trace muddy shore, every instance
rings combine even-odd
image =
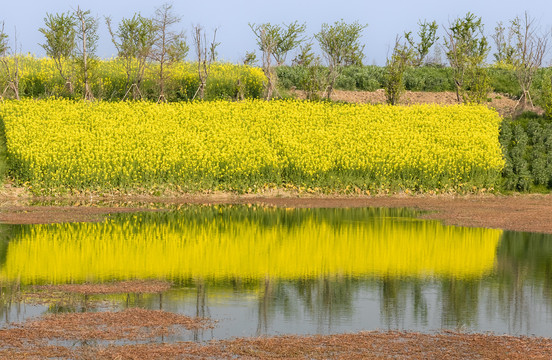
[[[161,197],[139,196],[109,196],[90,198],[40,199],[0,197],[0,222],[10,224],[29,224],[67,222],[100,221],[105,214],[144,211],[156,211],[172,205],[197,204],[260,204],[271,206],[294,208],[331,208],[364,207],[410,208],[426,212],[421,218],[440,220],[449,225],[495,228],[507,230],[546,233],[552,234],[552,195],[535,194],[497,195],[492,194],[476,195],[407,195],[351,196],[313,195],[299,195],[291,193],[279,192],[267,195],[204,194]]]

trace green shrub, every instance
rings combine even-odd
[[[504,120],[501,129],[500,139],[506,161],[506,165],[503,171],[504,187],[507,190],[525,191],[541,187],[552,189],[552,122],[543,116],[539,116],[533,113],[526,113],[515,120]]]
[[[450,68],[430,66],[425,66],[423,67],[411,68],[406,71],[405,76],[405,86],[407,90],[416,91],[427,91],[431,92],[450,91],[454,91],[455,89],[452,76],[452,72]]]
[[[513,97],[519,97],[521,94],[521,90],[513,70],[495,67],[488,68],[488,73],[490,77],[490,84],[493,91],[499,93],[503,94],[507,94]]]

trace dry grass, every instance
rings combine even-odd
[[[42,305],[52,307],[73,308],[71,309],[82,308],[90,309],[102,307],[113,307],[114,305],[110,300],[93,295],[128,294],[161,293],[171,289],[171,283],[166,281],[156,280],[132,280],[126,281],[107,283],[94,283],[72,284],[50,285],[33,286],[21,291],[15,291],[13,300],[33,305]]]
[[[171,283],[166,281],[154,280],[133,280],[131,281],[125,281],[109,283],[94,283],[72,284],[53,285],[37,286],[36,289],[45,292],[53,291],[56,292],[58,291],[68,293],[72,293],[86,295],[106,294],[129,293],[160,293],[169,290],[171,287]]]
[[[552,339],[446,332],[438,334],[426,334],[391,331],[389,332],[366,332],[350,334],[302,337],[298,336],[287,336],[264,338],[243,338],[224,341],[213,341],[203,344],[188,342],[169,344],[148,344],[97,346],[93,345],[69,349],[60,347],[37,344],[26,348],[1,346],[0,356],[16,359],[33,357],[39,359],[51,357],[82,359],[175,359],[189,358],[214,359],[224,358],[259,359],[281,358],[286,359],[451,359],[552,359]]]
[[[7,342],[11,344],[29,341],[33,342],[47,339],[70,340],[144,340],[172,334],[183,328],[189,330],[212,328],[215,324],[208,319],[191,317],[159,310],[149,310],[138,308],[132,308],[117,312],[96,312],[51,314],[38,319],[30,320],[22,324],[14,324],[9,328],[0,330],[0,343]]]

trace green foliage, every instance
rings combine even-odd
[[[432,65],[407,68],[404,74],[404,84],[406,90],[435,92],[446,91],[455,91],[455,86],[452,68]],[[384,88],[386,83],[385,76],[385,67],[370,65],[368,66],[345,66],[336,80],[336,89],[347,90],[354,90],[373,91]],[[514,70],[493,66],[487,68],[487,73],[490,79],[490,85],[494,92],[515,98],[521,97],[521,91]],[[276,69],[280,86],[284,89],[296,88],[302,89],[301,81],[305,69],[300,66],[281,66]],[[542,89],[547,86],[546,81],[550,81],[552,74],[552,69],[541,69],[536,72],[532,87],[532,91],[539,95],[538,103],[542,108],[544,99]]]
[[[526,134],[521,125],[513,126],[505,121],[502,126],[500,138],[503,149],[505,155],[506,163],[503,173],[504,181],[504,188],[508,190],[515,190],[524,191],[528,190],[531,183],[531,178],[526,157],[528,139]]]
[[[405,43],[401,44],[399,38],[397,38],[391,59],[387,59],[386,66],[386,82],[385,91],[387,104],[396,105],[399,101],[402,94],[405,90],[404,83],[404,74],[406,70],[411,64],[413,57],[414,57],[412,48],[406,45]]]
[[[118,57],[124,60],[127,79],[127,87],[131,86],[133,91],[133,99],[142,98],[140,87],[142,82],[147,61],[155,41],[155,34],[156,30],[152,19],[145,18],[138,14],[129,19],[123,18],[118,27],[117,32],[112,30],[110,17],[105,19],[114,44],[118,51]]]
[[[340,75],[336,81],[336,88],[347,90],[357,90],[374,91],[383,88],[385,83],[385,68],[372,65],[368,66],[347,66],[343,68]]]
[[[355,22],[349,25],[342,20],[335,22],[332,26],[326,23],[322,24],[322,28],[315,36],[325,57],[326,57],[330,66],[361,65],[364,57],[364,45],[359,44],[362,31],[368,26]]]
[[[301,47],[299,53],[294,60],[293,63],[303,68],[302,76],[299,81],[301,87],[305,92],[306,98],[309,100],[320,100],[320,92],[323,90],[326,74],[325,68],[321,66],[319,57],[315,55],[312,49],[313,43],[308,43]]]
[[[300,37],[306,30],[306,24],[300,24],[296,21],[289,24],[283,28],[281,28],[277,35],[278,39],[275,49],[273,54],[278,66],[283,64],[285,61],[288,53],[299,46],[304,39]]]
[[[452,23],[447,31],[447,36],[445,39],[446,54],[452,68],[456,87],[458,102],[461,97],[464,103],[483,103],[487,98],[487,94],[490,90],[490,84],[487,72],[484,66],[486,58],[490,50],[490,47],[483,33],[483,25],[480,17],[477,17],[473,14],[469,13],[463,18],[458,18]]]
[[[454,91],[455,86],[452,74],[452,69],[448,67],[428,66],[430,65],[413,68],[411,67],[406,69],[404,76],[405,90],[418,91],[438,92],[445,91]]]
[[[436,21],[429,23],[424,20],[424,22],[420,22],[417,24],[421,27],[417,33],[420,40],[417,44],[412,37],[412,32],[405,33],[405,38],[408,42],[413,50],[413,66],[421,66],[429,52],[430,48],[437,42],[439,38],[436,34],[438,27]]]
[[[489,76],[490,86],[493,90],[495,92],[502,94],[506,94],[512,97],[518,98],[521,94],[521,90],[517,81],[515,73],[513,69],[509,68],[502,67],[495,64],[491,67],[487,67],[487,72]]]
[[[257,43],[262,54],[262,67],[267,79],[266,87],[266,99],[271,99],[277,88],[278,77],[272,62],[273,57],[279,67],[284,63],[288,53],[299,45],[303,41],[302,34],[306,29],[306,24],[299,25],[297,21],[290,24],[281,26],[269,23],[259,24],[248,24],[256,37]]]
[[[466,68],[464,76],[465,77],[463,89],[461,91],[462,96],[464,103],[475,103],[480,104],[486,102],[488,98],[487,94],[491,91],[490,82],[490,78],[488,75],[486,68],[473,64]]]
[[[355,22],[349,25],[342,20],[335,22],[332,26],[324,22],[320,31],[314,35],[328,63],[329,70],[327,84],[328,82],[327,95],[329,99],[337,78],[341,72],[342,67],[348,65],[362,65],[364,45],[359,44],[362,31],[368,26]]]
[[[71,70],[72,64],[68,61],[74,54],[76,46],[76,28],[77,24],[74,14],[69,13],[65,14],[47,14],[44,23],[45,27],[38,30],[45,36],[45,43],[40,44],[48,56],[54,60],[56,67],[60,75],[68,86],[71,93],[73,90],[71,83],[72,72]],[[64,64],[69,66],[64,68]]]
[[[255,53],[256,52],[246,52],[246,53],[243,59],[243,64],[246,65],[253,66],[257,61],[257,57]]]
[[[541,187],[542,188],[552,188],[552,123],[550,120],[532,113],[525,113],[515,120],[504,120],[501,129],[500,139],[506,161],[506,165],[503,171],[504,183],[504,189],[509,190],[526,191]]]
[[[296,21],[286,25],[284,24],[280,25],[268,23],[260,24],[248,24],[257,38],[257,43],[261,52],[271,51],[270,53],[276,62],[278,67],[284,63],[289,52],[298,47],[304,39],[300,36],[306,31],[306,24],[300,24]]]
[[[452,72],[450,68],[431,66],[424,66],[416,68],[407,67],[404,74],[404,84],[406,90],[417,91],[452,91],[455,89],[452,77]],[[383,67],[372,65],[366,66],[349,66],[343,67],[341,73],[336,80],[335,88],[343,90],[373,91],[384,88],[386,84],[386,69]],[[292,87],[299,89],[303,89],[300,81],[305,70],[302,66],[283,66],[277,68],[277,72],[280,86],[285,89],[289,89]]]
[[[539,100],[540,105],[543,109],[545,114],[548,118],[552,118],[552,75],[550,71],[547,71],[543,76]]]

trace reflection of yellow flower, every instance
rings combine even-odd
[[[102,188],[144,186],[167,184],[213,188],[221,184],[246,189],[252,185],[279,184],[297,181],[296,185],[305,186],[300,182],[342,182],[343,187],[350,185],[374,187],[398,184],[406,188],[444,188],[462,183],[484,186],[496,178],[504,164],[498,140],[499,115],[482,106],[449,106],[425,105],[402,107],[284,101],[205,102],[158,104],[144,102],[94,103],[53,100],[34,101],[25,100],[20,102],[5,102],[0,105],[0,114],[5,123],[8,152],[15,166],[13,170],[18,180],[44,187]],[[359,179],[358,184],[344,183],[349,179]]]
[[[337,275],[359,276],[422,277],[440,276],[460,278],[479,277],[492,270],[496,250],[501,234],[500,230],[444,226],[436,221],[399,220],[388,217],[369,217],[363,221],[338,222],[339,225],[313,216],[298,223],[266,226],[255,221],[255,217],[232,217],[232,209],[220,208],[217,216],[203,217],[198,223],[187,213],[170,221],[145,221],[146,215],[135,215],[123,221],[108,221],[100,223],[59,224],[28,226],[10,241],[0,275],[1,280],[19,280],[25,283],[58,283],[140,278],[198,278],[217,279],[226,278],[261,279],[268,277],[280,279],[293,279]],[[289,212],[283,216],[287,219],[296,219]],[[274,208],[255,212],[276,212]]]

